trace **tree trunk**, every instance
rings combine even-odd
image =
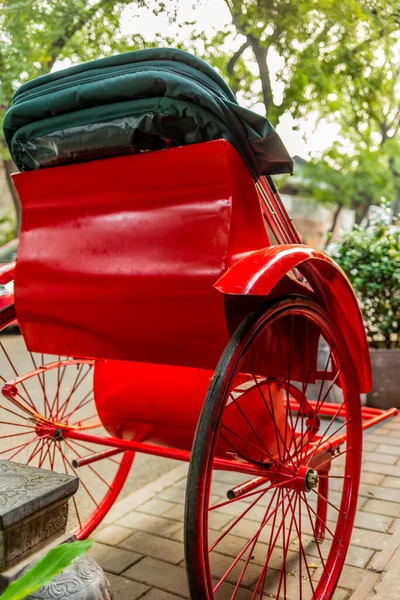
[[[337,204],[336,208],[334,212],[331,226],[327,233],[327,241],[325,247],[326,249],[326,247],[330,241],[333,233],[334,233],[337,223],[340,214],[342,209],[343,208],[341,204]]]
[[[18,171],[18,170],[13,161],[11,159],[7,160],[3,160],[4,169],[9,190],[14,204],[16,216],[16,235],[18,236],[20,231],[21,221],[21,206],[18,194],[15,187],[11,177],[12,174]]]
[[[368,212],[369,206],[371,206],[372,202],[367,202],[363,204],[356,208],[355,220],[355,224],[360,225],[364,218],[367,216]]]
[[[263,99],[266,110],[267,117],[271,120],[273,125],[276,125],[275,115],[271,113],[270,109],[274,107],[271,82],[269,70],[267,62],[268,48],[261,45],[257,39],[252,35],[248,35],[247,37],[250,42],[253,51],[258,65],[262,89]]]

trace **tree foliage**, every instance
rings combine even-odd
[[[9,174],[15,170],[15,166],[11,163],[2,135],[2,120],[15,91],[20,84],[35,77],[48,73],[54,66],[56,62],[67,58],[76,63],[121,51],[137,49],[147,45],[142,35],[122,36],[120,29],[121,12],[126,5],[133,4],[131,0],[0,0],[0,159],[2,159],[10,191],[14,202],[17,219],[17,230],[19,229],[20,211],[19,200]],[[135,5],[144,5],[145,0],[135,0]]]
[[[382,196],[396,198],[400,209],[400,68],[398,62],[400,51],[400,5],[398,0],[284,0],[224,0],[232,24],[211,34],[200,30],[195,22],[183,22],[177,24],[191,32],[185,41],[178,41],[164,30],[150,40],[141,32],[127,36],[121,33],[121,13],[126,6],[146,7],[154,12],[154,19],[168,14],[170,23],[177,23],[180,5],[187,0],[171,0],[165,2],[137,0],[0,0],[0,112],[8,106],[14,91],[22,82],[51,70],[58,61],[68,58],[75,63],[122,51],[158,45],[177,46],[194,52],[209,62],[225,76],[240,99],[251,108],[264,106],[268,117],[276,126],[283,114],[290,114],[297,122],[312,112],[341,125],[341,138],[323,157],[324,165],[310,166],[306,181],[313,196],[326,203],[355,208],[359,219],[371,203],[379,202]],[[209,6],[212,11],[214,0],[197,0]],[[324,177],[328,186],[319,185]]]
[[[396,193],[395,183],[391,173],[390,162],[388,156],[380,150],[374,150],[357,148],[357,153],[351,157],[338,141],[330,149],[317,159],[303,166],[302,181],[299,186],[302,193],[311,196],[319,202],[332,207],[336,207],[337,213],[343,208],[354,209],[356,216],[356,223],[360,223],[366,216],[370,205],[379,204],[383,201],[391,201]],[[333,223],[332,230],[336,224]]]
[[[142,47],[145,43],[141,34],[127,38],[122,36],[120,32],[121,11],[126,5],[131,4],[133,0],[56,0],[0,0],[0,104],[7,107],[15,90],[22,82],[50,71],[57,60],[69,58],[75,63],[126,49],[128,45],[132,49]],[[136,0],[136,4],[143,4],[145,0]]]
[[[241,61],[242,54],[250,47],[257,62],[262,85],[254,101],[263,101],[268,117],[276,125],[283,114],[288,114],[299,120],[315,109],[320,116],[340,124],[341,128],[340,140],[322,157],[318,157],[318,164],[312,164],[307,173],[307,185],[311,195],[325,203],[330,203],[339,209],[343,206],[354,208],[360,221],[370,205],[389,197],[396,202],[396,210],[400,210],[400,64],[400,5],[397,0],[351,0],[341,3],[334,0],[285,0],[226,0],[238,35],[238,49],[227,64],[228,77],[237,90],[243,89],[248,98],[255,86],[254,76]],[[278,99],[272,89],[278,86],[282,96]]]

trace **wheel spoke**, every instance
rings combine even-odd
[[[260,536],[262,529],[260,528],[259,532],[255,534],[254,539],[252,543],[244,566],[243,567],[238,580],[235,587],[234,592],[232,596],[232,600],[234,600],[239,589],[250,560],[253,554],[256,545]],[[269,504],[266,510],[263,518],[265,519],[270,509],[271,504],[272,504],[276,494],[276,489],[272,496]]]
[[[335,414],[332,418],[327,428],[326,428],[324,436],[321,437],[308,460],[307,464],[310,464],[311,460],[315,457],[319,448],[336,434],[339,429],[342,429],[343,425],[349,424],[347,419],[344,424],[340,426],[340,428],[334,432],[326,439],[326,434],[333,424],[335,420],[339,415],[346,402],[345,400],[337,410]]]
[[[291,478],[279,483],[270,485],[269,487],[256,490],[239,496],[235,498],[231,499],[210,507],[208,510],[211,511],[233,503],[239,501],[257,494],[262,494],[263,492],[267,492],[275,488],[283,487],[293,481],[293,477]]]
[[[227,427],[226,425],[222,424],[221,429],[228,431],[232,435],[236,437],[242,441],[256,449],[256,450],[262,454],[267,454],[268,458],[275,464],[279,466],[289,472],[289,469],[278,461],[267,451],[260,448],[253,443],[236,432]],[[255,462],[260,465],[261,461],[253,461],[247,457],[248,462]],[[226,436],[222,434],[225,440],[227,440]],[[236,448],[231,444],[232,447]]]
[[[14,364],[4,346],[2,342],[0,340],[0,346],[3,352],[6,357],[8,362],[17,378],[20,376]],[[37,410],[32,399],[23,382],[21,384],[29,400],[24,399],[25,402],[31,406],[31,408],[37,412]],[[4,377],[2,381],[5,381]]]
[[[302,599],[302,575],[301,558],[303,558],[312,590],[313,596],[311,597],[315,598],[315,591],[312,582],[312,578],[309,569],[307,558],[304,549],[302,540],[301,529],[301,511],[299,514],[299,526],[295,517],[294,519],[294,523],[298,538],[299,548],[299,576],[301,595]],[[293,508],[290,502],[290,508],[294,516],[296,507]]]
[[[90,465],[87,465],[92,472],[105,484],[108,490],[112,488],[111,487],[107,481],[103,478],[93,466],[89,464]],[[83,458],[81,454],[74,448],[72,444],[65,440],[65,441],[67,445],[75,454],[79,458]]]
[[[256,536],[258,537],[263,529],[270,519],[278,510],[281,504],[289,494],[290,490],[284,497],[275,507],[271,513],[264,519],[261,525],[257,531],[247,543],[241,551],[217,584],[214,588],[214,593],[216,592],[225,580],[226,578],[232,570],[249,547]]]
[[[277,513],[275,514],[269,541],[267,555],[263,569],[260,574],[258,581],[253,594],[251,600],[256,597],[258,589],[260,588],[260,600],[262,599],[264,591],[266,577],[268,569],[268,564],[283,526],[284,526],[284,518],[281,522],[274,537],[273,536],[275,528]],[[282,501],[289,497],[291,492],[293,494],[294,492],[289,491],[289,493],[282,497]],[[289,507],[289,506],[285,509],[284,516],[286,517]],[[283,495],[283,491],[281,491],[281,496]]]
[[[340,543],[340,541],[331,531],[326,524],[317,513],[313,508],[312,506],[308,504],[308,507],[309,509],[315,516],[324,526],[326,530],[336,542]]]
[[[63,415],[62,418],[60,415],[60,420],[62,419],[66,420],[70,418],[72,414],[73,414],[83,407],[83,403],[93,402],[93,398],[88,398],[93,392],[92,388],[80,401],[78,405],[72,409],[69,413]],[[64,414],[66,409],[65,406],[68,405],[69,399],[68,399],[61,405],[60,410],[61,412],[64,408]],[[56,418],[58,418],[57,416],[56,414]]]
[[[311,511],[305,494],[304,492],[301,496],[306,507],[309,519],[312,529],[317,548],[321,562],[321,563],[326,574],[328,574],[323,557],[321,551],[319,542],[316,534],[316,530],[311,515]]]
[[[34,425],[29,425],[20,423],[12,422],[0,421],[0,424],[9,426],[14,427],[20,427],[32,430],[32,429],[36,429]],[[24,418],[26,417],[22,417],[20,418]],[[0,407],[0,408],[4,408],[2,407]]]
[[[72,397],[85,379],[92,369],[92,366],[93,365],[90,364],[86,365],[88,368],[85,374],[78,380],[78,376],[70,393],[66,401],[65,400],[64,406],[66,406],[70,401]],[[65,418],[65,412],[66,408],[57,419],[58,418],[61,420]],[[81,370],[83,370],[84,364],[83,362],[80,367]],[[71,412],[73,412],[78,409],[73,409],[75,410]]]
[[[275,419],[270,407],[269,407],[263,392],[256,377],[251,370],[251,374],[254,380],[263,402],[272,421],[275,425],[275,430],[277,435],[280,439],[286,451],[286,456],[288,456],[291,460],[293,467],[295,467],[294,463],[290,456],[290,454],[287,448],[286,443],[282,436],[281,432],[280,432],[278,427],[277,427]],[[273,402],[269,385],[268,388],[270,398],[271,406],[273,405]],[[279,447],[279,440],[278,442],[278,449]]]
[[[354,502],[360,452],[359,408],[354,370],[345,355],[346,347],[335,325],[312,300],[290,299],[277,301],[244,322],[216,371],[219,385],[211,387],[200,421],[193,448],[193,456],[202,457],[200,463],[192,461],[190,473],[194,494],[188,493],[187,531],[203,530],[203,536],[199,536],[199,549],[192,539],[185,547],[196,558],[188,568],[192,588],[201,598],[199,568],[210,600],[216,600],[227,582],[233,587],[226,597],[237,600],[245,590],[253,600],[263,600],[266,595],[279,599],[316,600],[322,594],[332,597],[350,540],[352,520],[356,506]],[[218,468],[214,457],[231,457],[233,452],[239,461],[267,467],[265,476],[244,481],[215,477],[215,489],[212,475]],[[207,530],[231,514],[231,521],[211,536],[208,555],[200,547],[201,539],[208,539]],[[331,465],[346,469],[343,474],[334,468],[332,477],[333,494],[328,496],[328,471]],[[323,408],[331,401],[332,392],[342,394],[341,402],[328,411]],[[217,498],[224,494],[221,481],[226,481],[230,491],[228,499]],[[325,524],[326,537],[324,544],[317,538]],[[222,560],[227,561],[222,572],[219,566]],[[339,442],[347,446],[340,452]],[[328,507],[330,520],[325,523]],[[319,486],[317,477],[322,472]]]
[[[44,442],[43,438],[40,438],[34,448],[29,458],[26,462],[26,465],[29,465],[30,463],[40,451],[41,447],[44,443]]]
[[[7,458],[7,460],[12,460],[24,449],[39,439],[43,437],[44,436],[36,436],[34,439],[28,442],[0,452],[0,455],[5,454],[3,453],[12,452],[13,450],[17,450],[12,455]]]

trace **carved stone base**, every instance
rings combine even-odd
[[[15,565],[0,573],[0,596],[12,582],[19,578],[23,572],[24,572],[32,565],[45,556],[46,553],[53,548],[61,544],[76,541],[75,535],[68,533],[54,540],[50,543],[46,543],[45,547],[31,555],[23,560],[17,562]]]
[[[90,557],[86,556],[77,559],[76,561],[57,576],[48,585],[44,586],[33,594],[27,597],[27,600],[101,600],[113,600],[113,597],[110,585],[101,567]]]
[[[66,531],[68,516],[68,500],[77,490],[79,482],[77,477],[66,475],[22,465],[8,461],[0,460],[0,571],[5,571],[31,554],[61,535]]]

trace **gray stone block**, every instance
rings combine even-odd
[[[0,571],[5,571],[65,532],[68,518],[68,499],[78,490],[79,482],[77,477],[18,464],[10,461],[0,460]]]

